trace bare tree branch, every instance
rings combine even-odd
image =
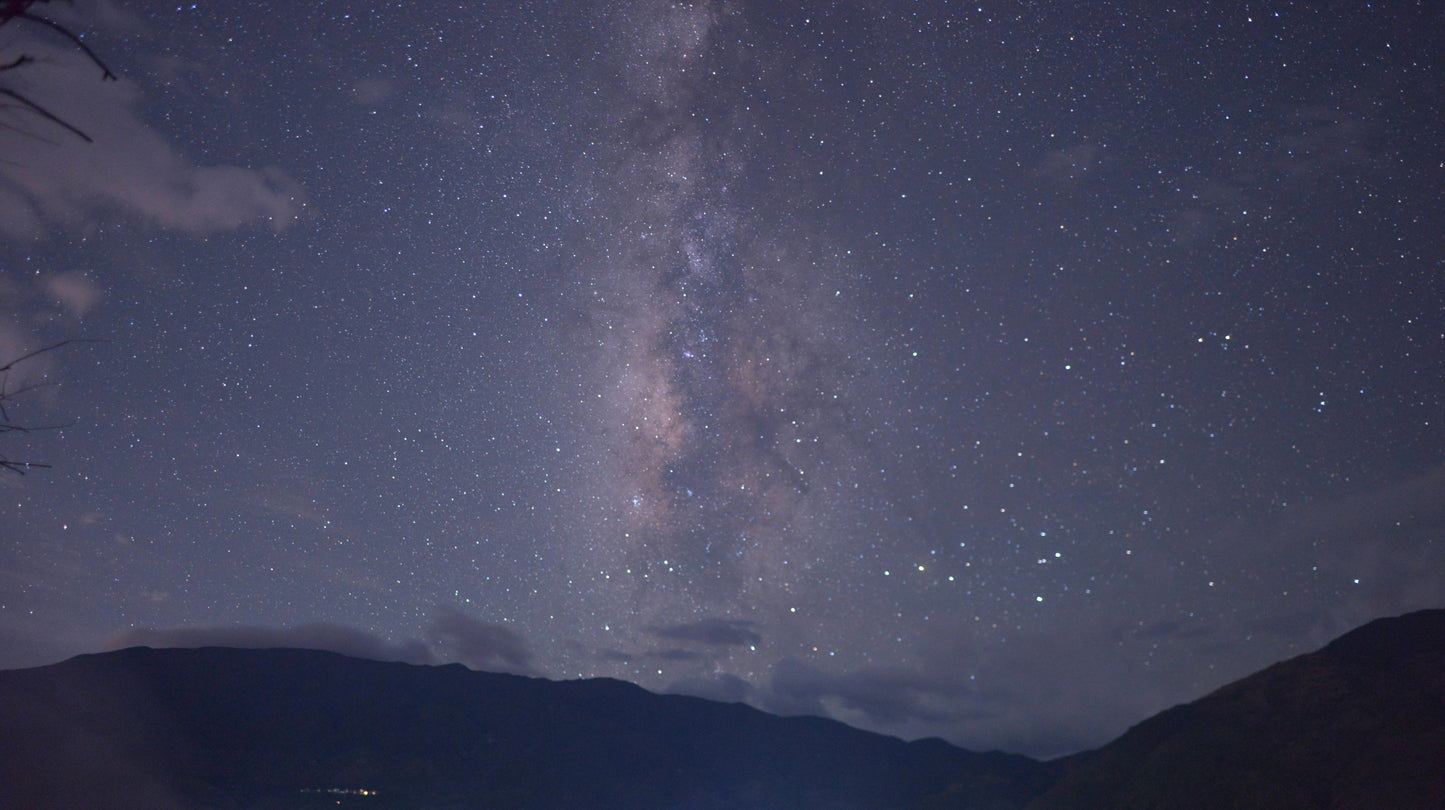
[[[101,339],[90,339],[78,338],[60,341],[35,350],[10,361],[0,367],[0,373],[7,372],[17,365],[35,357],[74,343],[100,343],[105,341]],[[3,396],[4,391],[0,389],[0,396]]]
[[[89,143],[94,141],[86,133],[53,114],[37,103],[32,101],[15,91],[8,88],[0,87],[0,95],[14,99],[22,104],[26,109],[67,130]]]
[[[11,402],[24,393],[55,384],[50,382],[33,383],[12,390],[9,386],[9,373],[19,365],[36,357],[72,344],[105,342],[97,339],[67,339],[35,350],[0,365],[0,435],[11,433],[27,434],[38,431],[63,429],[73,423],[50,425],[26,425],[13,422],[5,403]],[[22,475],[28,470],[34,468],[48,468],[52,465],[36,462],[11,460],[5,453],[4,449],[0,447],[0,468]]]
[[[102,80],[117,81],[118,77],[78,36],[65,27],[49,19],[31,14],[27,10],[22,10],[17,14],[13,15],[13,18],[24,19],[50,28],[66,37],[87,56],[91,59],[94,64],[102,70]]]
[[[92,343],[101,341],[82,339],[68,339],[42,347],[0,365],[0,435],[60,429],[67,425],[27,425],[12,421],[7,403],[13,402],[16,397],[53,383],[46,381],[23,385],[13,390],[9,387],[10,372],[23,363],[41,355],[74,343]],[[115,81],[118,77],[79,36],[62,24],[29,12],[37,2],[51,2],[51,0],[0,0],[0,28],[15,20],[30,22],[60,34],[89,58],[102,72],[101,81]],[[21,109],[88,142],[93,141],[85,132],[53,113],[42,104],[13,88],[0,84],[0,98],[8,99]],[[0,468],[21,475],[34,468],[49,468],[49,464],[12,460],[0,446]],[[37,61],[29,55],[23,53],[0,65],[0,74],[9,74]],[[0,128],[15,129],[0,123]]]
[[[29,8],[38,2],[51,2],[51,0],[0,0],[0,28],[14,20],[26,21],[45,27],[62,35],[87,56],[102,72],[102,81],[116,81],[118,77],[78,35],[55,21],[31,13]],[[86,133],[48,110],[45,106],[8,87],[0,86],[0,95],[17,101],[22,109],[58,126],[88,142],[94,142]],[[9,62],[0,65],[0,73],[18,69],[36,61],[32,56],[22,53]]]
[[[9,63],[0,64],[0,72],[16,69],[28,63],[35,61],[33,58],[25,54],[21,54]]]
[[[21,462],[13,461],[0,457],[0,469],[8,470],[23,476],[27,470],[35,468],[51,468],[52,465],[35,462]]]

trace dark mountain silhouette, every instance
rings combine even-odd
[[[1019,755],[970,753],[934,739],[909,743],[817,718],[778,718],[742,705],[655,694],[614,679],[562,682],[470,671],[458,665],[435,667],[369,661],[309,650],[165,649],[132,648],[34,669],[0,672],[0,808],[299,808],[303,807],[434,808],[1018,808],[1053,781],[1055,769]]]
[[[1101,749],[1067,759],[1064,778],[1028,810],[1123,810],[1154,808],[1226,810],[1230,808],[1392,808],[1445,808],[1445,610],[1431,610],[1372,622],[1345,635],[1318,651],[1285,661],[1224,687],[1196,702],[1171,708],[1143,722]]]
[[[1310,654],[1287,661],[1147,720],[1099,750],[1048,763],[1000,753],[976,754],[933,739],[909,743],[816,718],[777,718],[741,705],[654,694],[616,680],[560,682],[470,671],[458,665],[431,667],[369,661],[309,650],[134,649],[79,657],[48,667],[0,672],[0,810],[63,808],[461,808],[839,808],[1052,810],[1072,808],[1445,808],[1445,610],[1375,621]]]

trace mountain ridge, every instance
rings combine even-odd
[[[605,678],[569,681],[474,671],[463,666],[374,661],[305,648],[135,648],[80,656],[45,667],[0,672],[0,810],[95,807],[188,810],[207,808],[413,807],[598,808],[875,808],[893,810],[1091,810],[1095,808],[1400,808],[1445,806],[1445,777],[1436,773],[1445,758],[1445,609],[1372,621],[1307,654],[1286,660],[1145,720],[1098,749],[1046,762],[1001,752],[971,752],[934,738],[907,742],[818,717],[775,717],[750,706],[683,695],[657,695],[626,681]]]
[[[1170,807],[1179,810],[1231,807],[1350,808],[1445,807],[1445,703],[1445,610],[1428,610],[1368,622],[1312,652],[1282,661],[1224,686],[1192,702],[1172,707],[1140,722],[1106,746],[1059,760],[1065,771],[1059,782],[1028,806],[1028,810],[1090,810]]]
[[[68,728],[109,741],[92,760],[63,744],[0,747],[0,778],[8,785],[31,784],[24,806],[45,806],[46,791],[71,779],[54,762],[80,768],[95,781],[113,780],[128,767],[146,777],[138,793],[175,795],[173,806],[306,806],[309,791],[336,789],[375,791],[370,807],[403,806],[418,798],[437,806],[582,807],[752,806],[759,797],[797,807],[963,806],[933,801],[942,795],[968,799],[968,806],[1014,808],[1052,782],[1050,768],[1020,755],[965,752],[936,739],[908,742],[855,729],[822,717],[778,718],[742,704],[723,704],[683,695],[655,695],[633,684],[611,679],[553,682],[541,678],[359,659],[313,650],[133,649],[83,656],[49,667],[0,673],[0,717],[11,727],[29,726],[32,739],[63,739]],[[50,707],[49,717],[26,716],[19,704]],[[75,807],[82,797],[71,791],[51,806]]]

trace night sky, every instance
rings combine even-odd
[[[56,341],[84,338],[12,369],[6,390],[46,383],[6,404],[13,423],[64,429],[1,437],[5,457],[54,465],[0,477],[0,668],[137,644],[295,645],[560,678],[607,676],[782,712],[824,714],[873,730],[1047,757],[1101,744],[1154,712],[1320,644],[1369,619],[1445,603],[1445,14],[1440,3],[938,3],[313,3],[289,13],[244,3],[119,0],[44,11],[73,26],[122,78],[115,83],[59,36],[15,21],[0,30],[0,63],[26,52],[38,60],[0,78],[95,139],[92,145],[9,102],[0,122],[0,362]]]

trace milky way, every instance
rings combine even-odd
[[[591,296],[577,340],[587,348],[590,368],[583,396],[596,396],[579,425],[585,497],[578,532],[591,532],[601,591],[628,594],[630,609],[659,622],[713,614],[753,616],[765,602],[806,597],[785,566],[804,571],[828,563],[829,514],[844,503],[838,469],[866,459],[847,438],[866,417],[851,413],[865,327],[848,284],[846,257],[826,255],[826,238],[795,223],[769,222],[745,201],[777,193],[751,146],[761,136],[746,103],[732,104],[759,66],[742,49],[743,23],[724,12],[701,8],[667,8],[653,17],[640,11],[615,21],[622,31],[611,118],[578,186],[588,194],[580,208],[588,238],[572,283]]]

